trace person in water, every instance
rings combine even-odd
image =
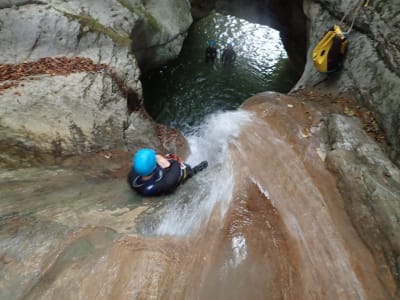
[[[205,55],[205,62],[208,63],[209,61],[213,63],[214,63],[215,59],[217,56],[217,51],[215,43],[215,41],[211,40],[208,43],[208,47],[206,48]]]
[[[234,50],[232,44],[227,44],[227,46],[223,51],[221,58],[221,61],[224,63],[233,63],[236,59],[236,54]]]
[[[144,148],[141,149],[134,155],[132,163],[132,168],[128,175],[128,182],[131,188],[143,196],[155,196],[169,194],[175,191],[176,188],[185,181],[204,169],[208,167],[208,162],[204,161],[192,168],[189,164],[183,162],[180,157],[174,154],[160,155],[155,153],[154,149]]]

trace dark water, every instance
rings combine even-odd
[[[148,73],[142,76],[146,109],[156,121],[178,128],[186,132],[203,121],[207,115],[219,111],[234,110],[245,100],[249,97],[260,92],[271,90],[281,92],[288,92],[298,79],[298,74],[290,63],[282,44],[278,32],[268,27],[255,24],[230,16],[214,14],[193,24],[183,47],[180,57],[176,60],[161,68]],[[214,64],[205,64],[204,55],[208,40],[215,40],[218,51],[218,58]],[[237,55],[237,61],[231,65],[221,64],[220,59],[222,51],[228,43],[232,44]]]

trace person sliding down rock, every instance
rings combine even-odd
[[[143,148],[136,152],[133,158],[132,164],[132,168],[128,175],[128,182],[131,188],[143,196],[155,196],[169,194],[175,191],[178,186],[199,172],[207,168],[209,162],[203,161],[193,168],[188,164],[183,162],[181,158],[174,154],[168,154],[164,155],[156,154],[153,149]]]

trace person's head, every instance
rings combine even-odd
[[[133,168],[136,173],[141,176],[147,176],[151,174],[156,168],[156,154],[154,150],[147,148],[143,148],[136,152],[136,153],[133,158],[132,165]]]
[[[227,46],[228,49],[233,49],[233,45],[230,43],[228,43]]]
[[[213,40],[209,40],[208,43],[209,46],[211,47],[215,47],[215,41]]]

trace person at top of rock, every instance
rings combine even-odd
[[[214,40],[210,40],[209,42],[208,40],[208,47],[206,48],[205,55],[205,61],[206,63],[211,62],[213,63],[214,62],[216,57],[217,57],[217,52],[216,45]]]
[[[134,156],[132,162],[132,168],[128,175],[128,182],[131,188],[143,196],[155,196],[169,194],[175,191],[178,186],[199,172],[207,168],[209,162],[203,161],[193,168],[188,164],[183,162],[179,156],[172,154],[161,155],[156,153],[153,149],[145,148],[141,148]]]
[[[236,54],[233,48],[232,44],[228,43],[226,48],[224,49],[221,57],[221,61],[224,63],[233,63],[236,59]]]

